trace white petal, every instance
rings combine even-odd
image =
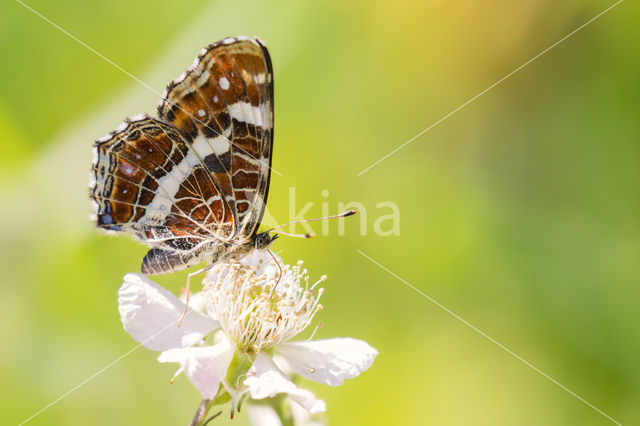
[[[190,293],[189,303],[189,307],[195,311],[195,312],[204,313],[206,312],[206,300],[202,291],[195,293]],[[181,302],[186,303],[186,293],[181,292],[179,299]]]
[[[247,415],[250,423],[254,426],[282,426],[282,423],[275,410],[271,407],[267,405],[253,404],[247,404]]]
[[[302,342],[293,342],[281,344],[277,348],[287,360],[291,368],[299,374],[311,380],[333,386],[340,386],[345,379],[354,377],[366,370],[371,366],[378,352],[366,342],[350,338],[335,338],[331,339]]]
[[[280,393],[286,393],[295,401],[312,413],[322,412],[326,410],[326,406],[324,402],[318,399],[308,390],[299,388],[280,370],[266,353],[260,352],[257,356],[243,384],[248,387],[252,398],[256,399],[260,399],[272,397]]]
[[[148,348],[154,350],[165,350],[173,348],[193,345],[213,330],[219,327],[218,322],[190,309],[182,324],[178,327],[177,321],[183,313],[185,304],[170,292],[142,275],[136,274],[127,274],[124,278],[124,282],[118,293],[119,310],[124,329],[136,340]]]
[[[268,403],[263,403],[251,402],[246,404],[246,411],[249,422],[252,426],[283,426],[276,410]],[[292,425],[301,426],[325,426],[326,422],[322,421],[321,414],[311,414],[299,404],[295,402],[289,402],[292,416]]]
[[[290,404],[293,420],[293,424],[297,426],[324,426],[327,424],[322,414],[311,414],[298,404],[296,403]]]
[[[235,346],[229,339],[225,338],[213,346],[176,348],[163,352],[158,356],[158,361],[163,363],[172,362],[176,362],[180,364],[181,368],[190,381],[201,393],[204,399],[211,399],[216,395],[221,381],[226,375],[229,366],[233,357]]]

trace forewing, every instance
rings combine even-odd
[[[234,236],[249,237],[255,233],[263,215],[269,185],[273,134],[273,81],[271,61],[266,47],[257,39],[240,37],[225,39],[210,45],[204,49],[189,69],[168,86],[158,109],[160,118],[174,126],[183,136],[202,164],[213,177],[231,211],[234,224]]]
[[[216,185],[210,174],[177,131],[171,126],[144,114],[125,121],[116,131],[95,142],[93,147],[94,157],[91,173],[90,194],[93,201],[97,225],[105,230],[130,233],[151,246],[195,254],[199,246],[208,241],[227,238],[233,231],[231,212],[222,201],[222,192]]]

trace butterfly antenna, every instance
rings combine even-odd
[[[307,219],[300,220],[280,225],[270,229],[265,232],[273,232],[273,231],[286,226],[303,223],[312,222],[330,219],[346,217],[356,214],[356,210],[350,210],[338,214],[319,218]],[[294,234],[288,233],[281,231],[275,231],[275,233],[298,238],[312,238],[316,235],[312,233],[300,234]]]
[[[274,233],[291,237],[298,238],[314,238],[316,235],[313,233],[299,234],[294,234],[281,231],[274,231]],[[270,231],[267,232],[271,232],[271,229]]]

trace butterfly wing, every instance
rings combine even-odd
[[[201,156],[203,163],[209,168],[231,210],[235,226],[233,239],[246,239],[252,237],[256,232],[264,212],[269,186],[273,140],[273,75],[270,57],[266,48],[260,40],[243,37],[225,39],[210,45],[204,49],[194,62],[193,66],[168,85],[158,110],[161,119],[171,124],[182,133],[189,143],[199,151],[206,151],[207,145],[209,154]]]
[[[186,72],[169,84],[158,109],[160,120],[143,115],[126,120],[118,129],[95,142],[90,195],[94,202],[97,225],[105,230],[127,232],[153,247],[143,259],[142,272],[152,274],[166,273],[186,268],[195,264],[214,253],[219,254],[223,242],[251,238],[256,232],[264,211],[269,184],[273,133],[273,82],[271,62],[266,47],[258,40],[241,37],[224,39],[205,48]]]
[[[143,273],[163,273],[186,268],[198,262],[200,253],[213,241],[225,238],[234,231],[232,211],[224,202],[222,192],[213,179],[208,169],[202,165],[197,155],[176,129],[169,125],[146,115],[141,115],[127,120],[115,131],[95,142],[93,147],[94,157],[91,173],[90,194],[93,201],[97,225],[104,230],[129,233],[155,248],[148,254],[143,263]]]

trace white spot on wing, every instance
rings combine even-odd
[[[255,74],[255,79],[258,84],[264,84],[267,80],[267,74],[265,73],[258,73],[260,74]]]
[[[209,72],[207,70],[203,70],[200,74],[197,80],[195,81],[195,85],[198,87],[200,87],[209,80],[210,76]]]
[[[242,152],[235,152],[234,155],[239,157],[250,163],[254,165],[262,166],[263,163],[260,160],[253,157]]]
[[[126,122],[123,122],[117,127],[116,132],[120,133],[121,132],[122,132],[127,128],[128,122],[124,121]]]
[[[228,111],[231,117],[241,122],[245,122],[257,126],[265,128],[263,113],[263,109],[258,106],[254,106],[247,102],[236,102],[228,107]]]
[[[187,72],[185,71],[174,81],[177,83],[182,81],[186,78],[187,74]]]
[[[127,162],[123,162],[120,164],[120,168],[123,173],[127,176],[131,176],[133,175],[135,171],[132,165]]]
[[[99,154],[98,149],[95,145],[93,148],[92,146],[92,165],[97,165],[99,157]],[[97,140],[100,141],[100,140],[101,139]]]
[[[206,114],[204,110],[203,109],[199,109],[198,111],[198,115],[201,117],[204,117]]]
[[[230,84],[227,78],[226,77],[222,77],[219,81],[219,84],[222,89],[225,90],[229,89],[230,85]]]
[[[192,143],[192,147],[201,158],[203,158],[213,153],[219,156],[225,153],[229,150],[229,142],[227,138],[223,136],[219,136],[212,138],[207,139],[203,135],[199,135]]]

